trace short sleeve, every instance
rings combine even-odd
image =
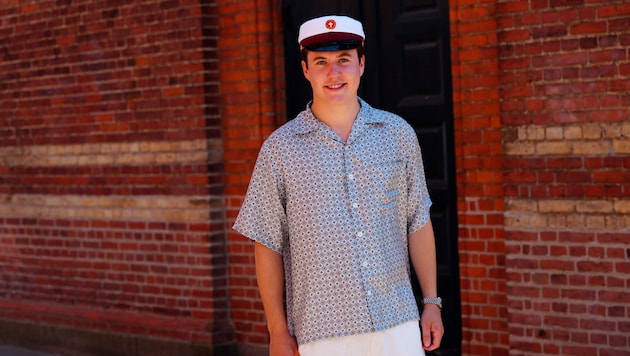
[[[255,165],[246,196],[235,222],[233,229],[245,236],[270,248],[278,253],[282,253],[287,237],[287,224],[285,208],[285,194],[281,171],[281,161],[279,152],[271,142],[266,141],[262,147]]]
[[[432,204],[427,187],[425,173],[421,150],[416,134],[411,127],[406,142],[409,142],[408,152],[409,152],[407,167],[407,203],[407,226],[408,236],[417,231],[428,223],[430,219],[430,208]]]

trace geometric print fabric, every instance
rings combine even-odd
[[[234,226],[241,234],[282,254],[285,272],[287,321],[291,332],[300,344],[328,338],[373,332],[390,328],[411,320],[419,320],[419,314],[411,287],[407,237],[428,223],[431,203],[426,184],[420,148],[413,128],[397,115],[371,107],[360,98],[361,107],[346,143],[332,129],[314,117],[308,104],[304,111],[272,133],[261,148],[245,199]]]

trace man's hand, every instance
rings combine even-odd
[[[439,348],[444,331],[440,310],[438,306],[433,304],[426,304],[424,307],[421,318],[422,341],[424,349],[428,351],[432,351]]]
[[[298,348],[297,343],[295,338],[287,332],[282,332],[270,336],[269,355],[272,356],[299,356]]]

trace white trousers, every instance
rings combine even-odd
[[[425,354],[422,346],[420,330],[418,321],[411,321],[389,329],[372,333],[335,338],[317,341],[299,346],[299,350],[300,356],[424,356]]]

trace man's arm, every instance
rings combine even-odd
[[[270,355],[288,355],[293,356],[298,354],[297,344],[295,338],[290,334],[288,329],[284,304],[284,269],[281,255],[265,246],[256,242],[255,249],[255,257],[257,281],[264,309],[270,336]]]
[[[409,248],[411,260],[422,290],[423,297],[437,297],[437,271],[436,254],[434,234],[430,220],[424,227],[409,236]],[[423,345],[426,350],[434,350],[439,347],[444,331],[440,311],[437,305],[433,304],[426,304],[423,309],[421,319]]]

